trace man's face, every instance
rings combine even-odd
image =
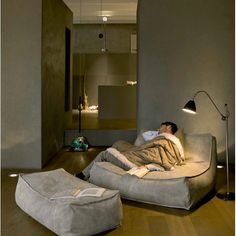
[[[159,129],[160,134],[161,133],[165,132],[166,133],[172,133],[171,126],[169,125],[164,125],[162,124]]]

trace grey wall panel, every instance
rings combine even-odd
[[[212,0],[201,1],[197,0],[189,1],[182,0],[178,1],[140,0],[138,6],[138,125],[139,129],[154,128],[158,127],[163,120],[171,120],[175,122],[188,133],[200,133],[211,132],[217,139],[219,160],[224,160],[225,152],[225,125],[220,116],[207,97],[203,94],[198,96],[196,100],[198,111],[197,115],[193,116],[183,113],[181,109],[197,90],[206,90],[212,97],[223,113],[224,111],[224,104],[227,103],[231,113],[229,121],[229,139],[231,162],[234,162],[234,158],[235,140],[234,136],[235,126],[234,122],[235,118],[234,50],[234,1]],[[156,27],[147,27],[147,25],[152,26]]]
[[[61,0],[43,0],[43,21],[42,30],[43,34],[42,43],[42,152],[42,164],[44,165],[64,146],[64,133],[66,117],[70,111],[66,112],[65,108],[65,48],[66,44],[65,39],[65,32],[67,27],[71,32],[71,39],[72,37],[72,13]],[[70,90],[69,95],[69,109],[71,109],[72,97],[72,93]],[[72,74],[70,74],[69,83],[70,89],[72,86]],[[72,57],[70,55],[71,65],[72,69]],[[72,44],[70,53],[72,55]]]
[[[98,118],[101,119],[136,119],[136,86],[99,86],[98,93],[98,108],[99,106],[98,113]]]
[[[1,69],[1,156],[1,168],[41,168],[41,48],[42,0],[37,0],[33,1],[29,0],[21,0],[17,1],[9,0],[2,0],[2,30],[1,37],[2,43],[1,47],[2,51],[1,60],[2,64]]]

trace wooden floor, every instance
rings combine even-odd
[[[224,201],[217,198],[214,194],[207,197],[199,207],[190,211],[169,208],[140,203],[126,200],[122,200],[124,217],[121,227],[99,235],[128,236],[180,236],[231,236],[235,235],[235,201]],[[14,196],[17,178],[9,177],[9,173],[17,173],[22,172],[29,173],[37,170],[1,170],[1,188],[2,192],[1,203],[1,236],[53,236],[55,234],[37,222],[21,210],[15,203]],[[63,168],[72,174],[84,168],[98,153],[104,149],[103,147],[90,148],[87,152],[70,152],[68,148],[63,149],[42,171],[51,170],[58,168]],[[218,169],[216,191],[225,190],[225,168]],[[231,166],[231,191],[234,191],[234,168]]]

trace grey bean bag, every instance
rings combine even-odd
[[[88,197],[70,198],[66,196],[73,190],[84,189],[97,186],[90,184],[75,177],[66,172],[63,168],[51,171],[28,174],[21,174],[19,177],[16,189],[15,197],[17,205],[24,211],[36,220],[60,236],[69,236],[92,235],[117,227],[121,224],[122,217],[122,205],[120,199],[119,191],[106,190],[101,197]]]
[[[173,171],[153,171],[141,178],[127,174],[126,171],[108,162],[96,162],[91,169],[89,182],[106,188],[119,190],[122,198],[148,203],[169,207],[186,209],[188,210],[194,207],[205,196],[213,189],[215,184],[217,160],[216,147],[216,140],[211,134],[189,134],[184,136],[184,147],[186,162],[185,160],[185,165],[178,166],[177,165]],[[129,148],[129,144],[125,143],[121,145],[121,149]]]

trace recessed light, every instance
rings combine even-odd
[[[224,168],[224,166],[222,165],[217,165],[217,168],[220,169]]]
[[[10,174],[7,176],[12,177],[17,177],[19,175],[15,173],[11,173],[13,174]]]

